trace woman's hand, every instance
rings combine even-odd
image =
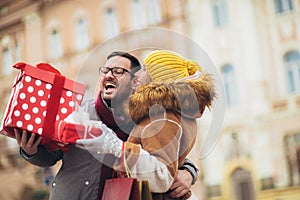
[[[99,154],[112,154],[116,157],[120,158],[122,154],[122,149],[123,141],[117,137],[117,135],[109,128],[106,125],[100,121],[95,121],[94,124],[95,127],[101,130],[102,134],[100,136],[90,139],[80,139],[76,141],[77,147],[88,150],[88,151]]]

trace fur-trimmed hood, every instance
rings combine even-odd
[[[211,75],[202,73],[198,78],[186,80],[177,81],[170,83],[152,83],[146,84],[138,88],[131,96],[129,100],[129,113],[133,121],[137,123],[146,118],[152,115],[161,114],[165,112],[173,112],[184,116],[190,118],[200,118],[206,107],[210,108],[212,102],[216,95],[214,82]]]

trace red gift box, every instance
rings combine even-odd
[[[70,143],[75,144],[77,139],[89,139],[94,138],[101,135],[102,134],[102,130],[96,127],[87,125],[76,124],[63,121],[61,121],[56,124],[57,129],[56,133],[59,141],[66,143]]]
[[[50,143],[54,141],[59,146],[64,146],[55,135],[55,125],[56,121],[63,120],[72,112],[75,105],[81,103],[87,86],[73,81],[63,76],[54,68],[48,64],[44,63],[39,64],[35,67],[24,63],[18,63],[12,66],[20,71],[14,82],[12,91],[1,126],[1,134],[3,134],[14,138],[14,128],[18,128],[24,130],[37,134],[43,137],[42,144]]]

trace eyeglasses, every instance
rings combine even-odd
[[[105,75],[109,73],[109,71],[111,71],[113,76],[118,77],[122,76],[125,72],[129,73],[132,77],[133,75],[130,71],[124,68],[120,67],[115,67],[111,68],[107,67],[100,67],[99,70],[99,72],[101,76]]]

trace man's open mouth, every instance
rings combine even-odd
[[[106,81],[105,83],[104,81],[104,86],[106,93],[111,93],[117,88],[117,84],[114,82],[110,81]]]
[[[108,90],[108,89],[112,89],[116,88],[116,85],[111,83],[106,83],[105,85],[105,89]]]

